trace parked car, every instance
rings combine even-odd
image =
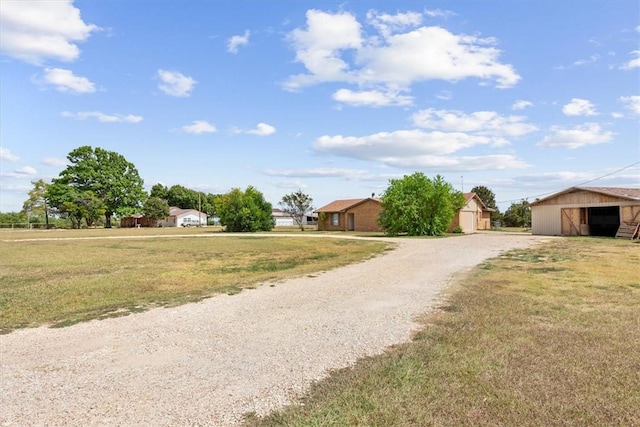
[[[182,226],[185,227],[201,227],[203,224],[200,222],[196,220],[192,220],[192,219],[188,217],[183,219]]]

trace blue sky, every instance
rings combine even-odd
[[[390,179],[420,171],[430,176],[441,175],[459,190],[482,184],[492,189],[503,211],[515,200],[540,196],[589,181],[588,186],[640,186],[640,8],[637,1],[339,1],[93,1],[2,1],[0,28],[0,212],[20,210],[33,180],[54,178],[64,169],[67,153],[86,144],[116,151],[135,164],[148,190],[154,183],[177,184],[206,192],[223,193],[234,187],[256,186],[274,206],[286,194],[299,188],[313,196],[316,208],[335,199],[365,197],[383,192]]]

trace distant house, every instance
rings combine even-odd
[[[476,193],[464,193],[465,204],[455,215],[447,231],[452,232],[458,225],[464,233],[472,233],[478,230],[484,230],[491,229],[491,225],[490,216],[491,212],[495,212],[495,209],[487,207]]]
[[[640,222],[640,188],[598,187],[572,187],[563,191],[535,201],[530,204],[532,217],[532,234],[541,235],[592,236],[615,237],[621,224],[636,224]]]
[[[272,208],[272,215],[275,221],[275,227],[295,227],[300,226],[296,222],[292,216],[278,208]],[[316,224],[318,219],[317,214],[312,213],[306,215],[303,221],[303,225],[307,226]]]
[[[164,219],[157,222],[157,227],[177,227],[181,226],[185,227],[196,226],[206,226],[207,222],[207,214],[194,209],[183,209],[176,207],[169,207],[169,216]]]
[[[155,227],[157,222],[145,217],[141,214],[134,214],[126,217],[122,217],[120,221],[120,228],[126,228]]]
[[[120,221],[120,228],[135,227],[177,227],[181,226],[185,227],[194,226],[206,226],[207,222],[207,214],[194,209],[183,209],[176,207],[170,207],[169,212],[169,216],[161,220],[155,221],[150,219],[139,213],[131,216],[123,217]]]
[[[336,200],[316,210],[319,215],[318,226],[318,231],[383,231],[378,222],[378,218],[382,210],[381,200],[374,198],[362,198],[360,199],[354,199]]]

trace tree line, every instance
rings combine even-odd
[[[21,212],[0,214],[0,223],[12,222],[45,222],[47,227],[62,222],[78,229],[84,224],[89,227],[100,225],[111,228],[113,216],[122,217],[138,213],[156,221],[168,216],[170,206],[186,209],[194,209],[206,213],[208,217],[217,217],[227,231],[270,231],[276,223],[272,215],[272,206],[255,187],[250,186],[243,190],[235,188],[225,194],[211,194],[176,185],[168,187],[160,183],[153,185],[149,194],[143,189],[143,181],[134,165],[120,154],[97,147],[83,146],[71,151],[67,157],[68,165],[50,184],[41,180],[35,181]],[[456,212],[465,202],[462,193],[456,190],[439,175],[431,179],[418,172],[399,179],[392,179],[381,197],[383,209],[379,222],[387,234],[438,235],[444,233]],[[525,200],[511,205],[503,215],[496,206],[494,193],[486,187],[479,186],[472,189],[492,211],[492,221],[502,221],[505,226],[524,226],[530,222],[530,211]],[[313,210],[313,198],[299,190],[284,196],[278,204],[303,231],[305,216]]]

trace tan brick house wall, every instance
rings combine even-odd
[[[324,207],[317,210],[319,214],[318,231],[383,231],[378,223],[378,219],[382,210],[382,206],[379,200],[371,198],[361,199],[337,200]],[[337,224],[335,220],[337,217]]]

